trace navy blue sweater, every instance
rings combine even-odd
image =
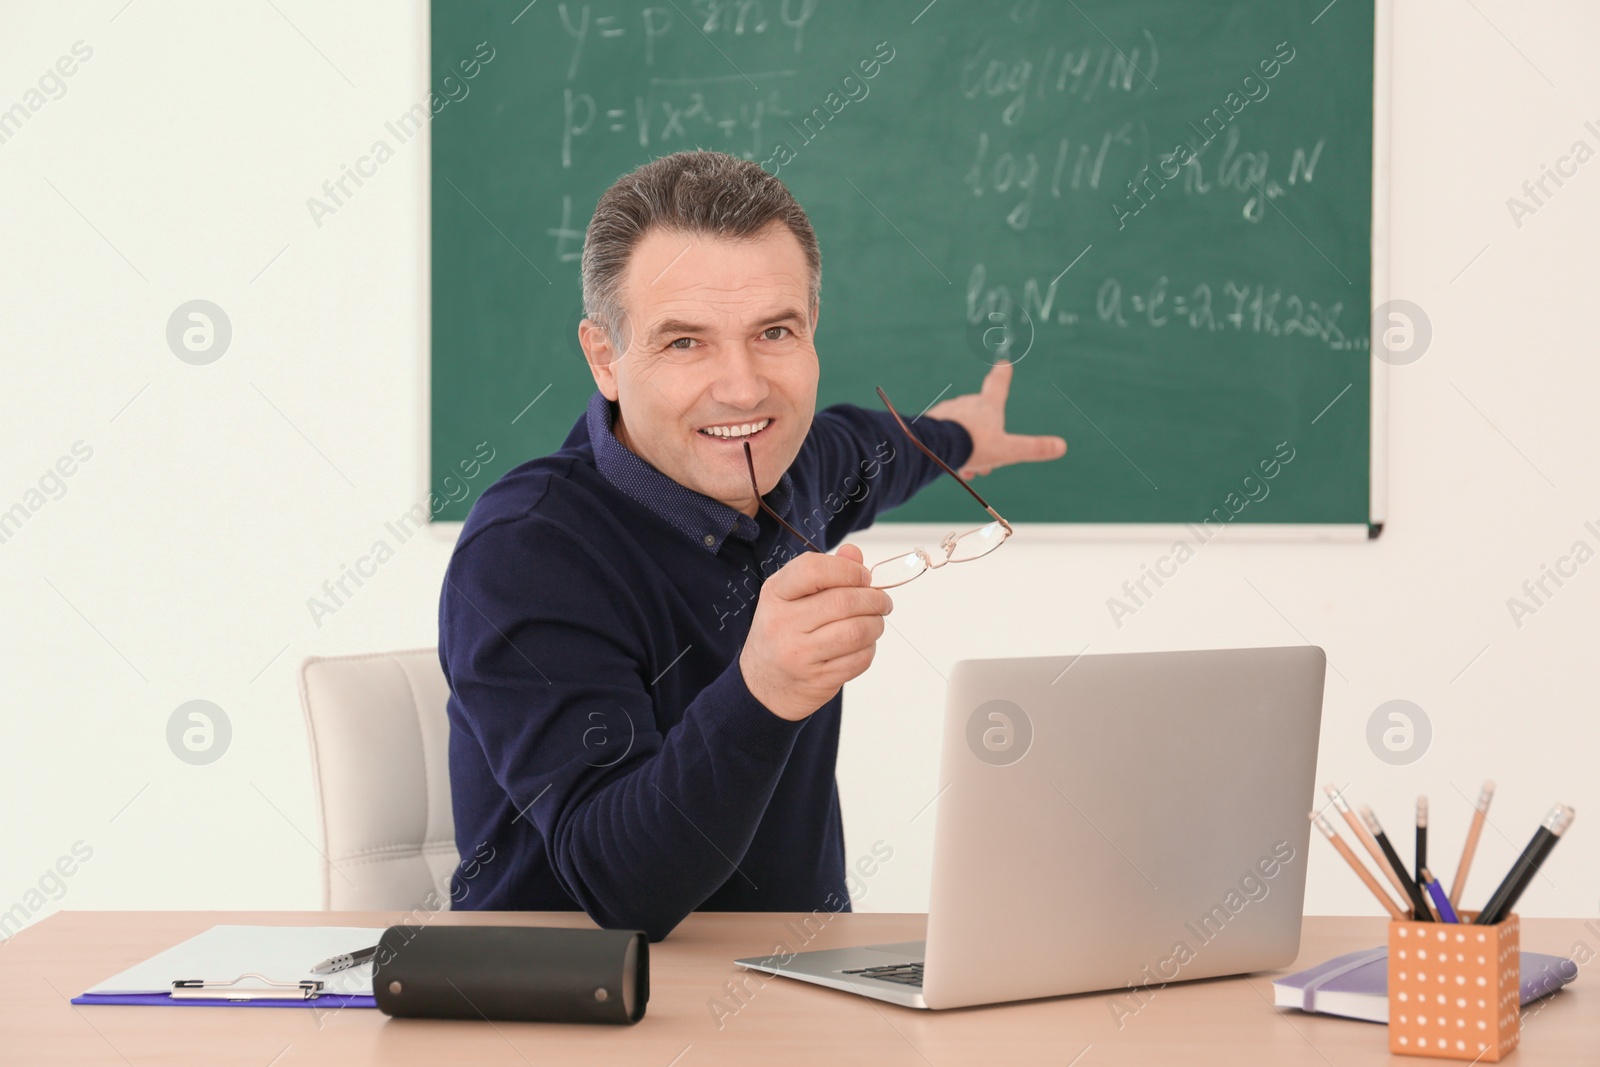
[[[660,941],[692,910],[849,910],[835,765],[842,705],[839,695],[800,723],[779,718],[749,694],[738,665],[761,583],[803,548],[764,513],[754,519],[673,482],[621,445],[611,432],[614,409],[597,393],[558,453],[519,465],[487,489],[472,509],[448,567],[440,604],[440,659],[451,689],[449,759],[456,838],[462,861],[451,880],[453,907],[463,910],[584,910],[602,927],[640,929]],[[814,542],[829,550],[940,475],[885,413],[839,405],[819,412],[795,462],[766,501]],[[955,467],[966,461],[972,445],[963,427],[922,417],[914,427],[925,443]]]

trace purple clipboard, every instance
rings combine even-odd
[[[325,980],[313,979],[304,968],[307,961],[335,955],[341,947],[374,942],[382,929],[358,927],[285,927],[218,924],[114,975],[70,999],[73,1005],[244,1007],[312,1007],[334,1012],[346,1008],[377,1009],[369,981],[352,967]],[[172,975],[209,975],[211,980],[189,979],[171,981]],[[271,979],[272,974],[293,976],[293,981]]]
[[[240,1007],[280,1007],[297,1008],[314,1007],[331,1009],[348,1008],[376,1008],[375,997],[369,995],[325,994],[309,999],[174,999],[164,993],[143,993],[139,994],[108,994],[80,995],[71,999],[73,1005],[190,1006],[213,1007],[227,1006]]]

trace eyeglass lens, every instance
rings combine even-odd
[[[870,572],[870,583],[873,588],[886,589],[903,585],[936,566],[952,563],[975,560],[995,550],[1009,535],[999,522],[992,522],[958,536],[949,545],[948,554],[943,558],[930,563],[926,551],[921,549],[890,558],[873,566]]]

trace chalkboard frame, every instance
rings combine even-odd
[[[1373,541],[1381,535],[1388,517],[1388,419],[1390,392],[1389,363],[1369,352],[1369,515],[1367,523],[1243,523],[1230,525],[1216,533],[1219,540],[1245,543]],[[1393,73],[1393,0],[1374,0],[1373,116],[1370,285],[1372,308],[1378,309],[1391,299],[1389,251],[1392,81]],[[436,496],[433,443],[432,272],[432,129],[430,123],[420,130],[425,166],[421,211],[428,246],[423,261],[424,286],[428,299],[422,318],[424,333],[419,403],[425,433],[420,437],[416,500],[427,502]],[[1145,522],[1131,523],[1018,521],[1018,533],[1029,541],[1051,543],[1115,542],[1166,542],[1194,535],[1193,523]],[[887,520],[852,538],[865,545],[937,539],[947,532],[948,523]],[[426,526],[434,539],[457,541],[465,521],[458,519],[437,519],[430,513]],[[422,66],[425,76],[433,76],[431,54],[425,49]],[[468,499],[474,499],[486,484],[474,487]]]

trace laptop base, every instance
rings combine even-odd
[[[927,1009],[921,986],[875,978],[863,973],[848,973],[907,964],[921,964],[925,956],[925,941],[904,942],[794,953],[784,963],[781,956],[739,959],[734,962],[752,971],[791,978],[911,1008]]]

